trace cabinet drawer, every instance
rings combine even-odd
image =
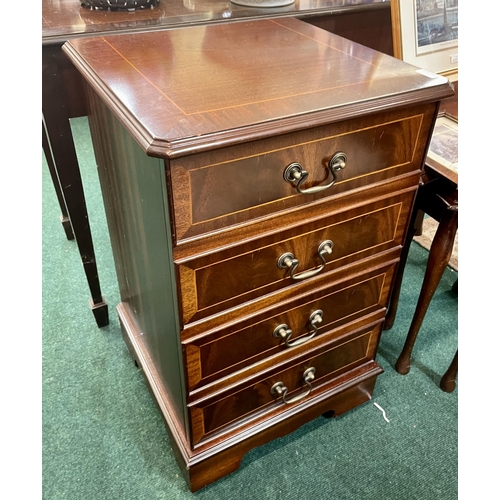
[[[294,285],[301,286],[314,280],[314,276],[304,279],[291,279],[291,269],[278,267],[279,259],[286,254],[292,254],[299,261],[294,276],[300,278],[309,273],[319,276],[361,259],[401,245],[414,193],[410,191],[340,213],[325,214],[324,218],[265,238],[207,255],[193,258],[177,264],[181,294],[181,316],[185,324],[198,320]],[[324,265],[319,254],[319,247],[326,241],[334,243],[330,254],[323,255]]]
[[[172,160],[169,169],[174,218],[175,239],[179,241],[215,231],[224,230],[236,225],[309,203],[322,198],[333,196],[421,169],[429,129],[432,123],[434,106],[430,105],[379,114],[254,142]],[[329,185],[334,178],[328,167],[331,156],[342,151],[347,157],[345,168],[337,171],[335,184],[321,192],[301,194],[297,192],[296,183],[287,182],[284,178],[286,167],[293,163],[299,163],[309,174],[300,189]]]
[[[297,355],[297,352],[306,348],[312,348],[322,343],[334,340],[339,334],[338,327],[346,322],[356,320],[386,306],[396,263],[380,266],[346,281],[331,284],[328,288],[318,290],[289,304],[279,305],[270,311],[236,325],[232,325],[184,343],[188,387],[190,391],[266,359],[273,357],[277,363],[282,357]],[[290,338],[283,338],[279,333],[284,331]]]
[[[287,388],[286,401],[299,396],[301,400],[290,404],[297,404],[321,392],[321,386],[332,379],[373,359],[377,345],[382,324],[381,320],[376,324],[372,324],[353,331],[341,339],[334,345],[328,344],[314,354],[283,369],[276,369],[274,373],[256,381],[254,380],[225,393],[190,404],[191,425],[194,443],[199,442],[203,437],[231,424],[236,424],[240,419],[249,418],[256,414],[271,410],[277,406],[289,407],[289,403],[285,403],[280,394],[271,391],[274,385],[280,383]],[[308,386],[304,380],[304,373],[311,368],[314,369],[314,378]]]

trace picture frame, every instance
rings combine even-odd
[[[452,116],[445,112],[440,112],[437,117],[426,160],[426,164],[446,178],[458,185],[458,166],[459,162],[458,143],[458,121],[456,117]]]
[[[418,67],[437,74],[445,76],[451,81],[458,79],[458,0],[391,0],[392,31],[394,56]]]

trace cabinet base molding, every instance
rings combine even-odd
[[[306,423],[320,416],[336,417],[370,400],[373,393],[377,376],[383,373],[383,369],[374,361],[370,361],[352,371],[339,383],[318,393],[317,397],[311,397],[267,418],[254,421],[242,433],[241,428],[236,432],[201,443],[194,448],[189,445],[189,437],[184,434],[185,423],[178,417],[150,356],[141,334],[126,303],[120,303],[117,308],[122,334],[130,354],[137,367],[141,369],[153,398],[164,418],[171,446],[179,466],[191,491],[196,491],[237,470],[245,454],[254,448],[261,446],[275,439],[290,434]]]

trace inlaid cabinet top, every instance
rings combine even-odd
[[[447,80],[293,18],[270,19],[191,27],[160,31],[76,39],[65,43],[63,49],[95,90],[147,152],[154,156],[171,156],[192,150],[206,149],[349,118],[397,106],[442,99],[454,93]]]

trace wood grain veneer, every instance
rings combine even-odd
[[[433,119],[432,108],[416,107],[411,110],[406,109],[390,112],[377,116],[375,122],[372,117],[346,121],[331,125],[283,135],[279,137],[187,156],[172,160],[169,167],[177,241],[190,240],[210,232],[223,229],[318,200],[334,196],[400,176],[420,169],[421,158],[416,153],[424,147]],[[330,159],[337,152],[344,152],[347,158],[345,168],[337,172],[337,180],[334,186],[320,193],[299,195],[293,185],[283,179],[283,172],[292,161],[300,163],[309,174],[304,189],[328,183],[333,179],[327,167]],[[232,196],[227,196],[229,189]]]
[[[431,77],[417,68],[294,19],[287,18],[168,30],[157,32],[73,40],[66,43],[63,48],[105,102],[150,156],[173,157],[190,152],[217,148],[232,143],[276,135],[277,124],[281,134],[297,130],[423,101],[431,102],[451,94],[451,86],[444,77]]]
[[[299,293],[298,288],[310,286],[311,281],[293,282],[287,270],[279,269],[277,263],[280,256],[291,251],[300,262],[298,271],[303,272],[319,268],[321,261],[318,256],[318,247],[321,242],[329,240],[333,242],[332,253],[327,256],[323,274],[380,252],[402,245],[408,217],[412,205],[414,192],[410,192],[350,211],[349,216],[344,213],[332,215],[326,213],[320,221],[299,226],[289,231],[280,232],[271,237],[262,238],[250,244],[235,246],[217,253],[201,256],[179,264],[178,271],[183,325],[265,296],[267,300],[272,300],[269,295],[293,286],[293,293]],[[283,298],[279,295],[273,300],[277,302]]]
[[[332,340],[330,332],[341,325],[378,310],[386,304],[396,264],[395,262],[372,270],[351,280],[338,282],[327,289],[323,289],[291,301],[283,310],[275,309],[259,314],[258,320],[248,321],[209,331],[205,335],[184,343],[188,387],[192,394],[194,389],[204,386],[244,368],[255,365],[262,360],[276,355],[281,358],[295,354],[297,347],[287,347],[283,340],[273,336],[273,332],[278,325],[285,324],[293,331],[292,341],[297,341],[314,332],[308,320],[312,312],[318,310],[323,311],[323,317],[315,337],[307,342],[309,346],[322,342],[324,336]],[[229,351],[231,356],[226,356]]]
[[[87,82],[91,127],[122,300],[118,309],[124,339],[164,417],[175,454],[193,492],[237,468],[244,453],[327,412],[338,415],[370,399],[381,368],[375,360],[382,327],[440,99],[453,93],[447,79],[422,72],[404,63],[294,19],[275,19],[70,41],[63,48]],[[325,163],[338,149],[346,149],[347,162],[334,185],[318,194],[300,193],[282,177],[284,168],[292,162],[302,161],[310,174],[306,187],[328,183]],[[325,313],[316,335],[300,345],[289,347],[271,334],[278,323],[285,322],[299,339],[311,333],[310,314],[318,307]],[[299,261],[298,281],[276,263],[284,252],[292,252]],[[317,246],[326,239],[334,243],[322,266]],[[293,403],[270,391],[278,381],[286,385]],[[317,374],[309,387],[304,380],[304,371],[314,366]]]

